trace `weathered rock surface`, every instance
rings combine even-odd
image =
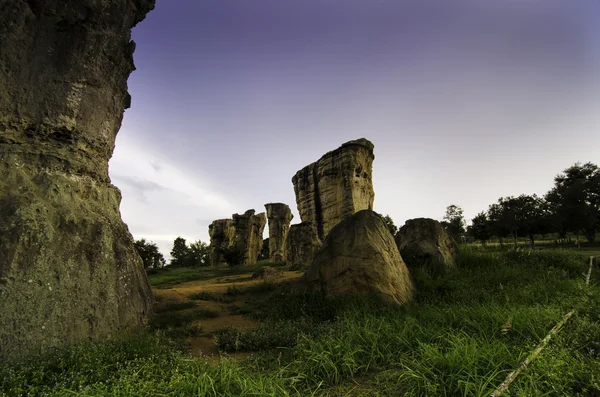
[[[321,248],[317,253],[311,265],[302,278],[302,282],[315,288],[319,288],[325,293],[338,295],[347,294],[366,293],[374,295],[384,300],[397,303],[405,303],[411,300],[415,294],[415,288],[410,274],[400,255],[393,238],[381,216],[370,210],[363,210],[343,220],[330,231]]]
[[[400,228],[395,237],[398,248],[409,267],[424,261],[430,265],[435,274],[441,274],[455,268],[456,244],[441,224],[441,223],[435,220],[427,218],[419,218],[406,221],[405,225]]]
[[[0,182],[0,360],[21,357],[78,342],[108,337],[121,330],[144,326],[152,310],[152,295],[141,260],[134,247],[132,237],[119,215],[120,191],[109,182],[108,165],[125,108],[129,106],[130,98],[127,92],[127,79],[134,67],[132,55],[135,47],[129,31],[154,7],[154,0],[93,0],[37,1],[3,0],[0,6]]]
[[[283,276],[283,273],[279,270],[269,266],[266,266],[253,273],[251,277],[252,279],[256,279],[271,280],[279,278]]]
[[[299,224],[291,225],[288,235],[286,243],[287,265],[290,270],[300,270],[308,268],[312,261],[316,253],[320,248],[322,243],[318,236],[316,228],[312,222],[303,222]]]
[[[282,263],[286,261],[286,241],[293,215],[288,205],[281,203],[268,203],[270,204],[265,204],[268,222],[269,232],[269,259],[273,262]]]
[[[244,253],[244,259],[242,264],[252,264],[256,263],[262,246],[263,238],[263,232],[267,221],[264,213],[255,214],[255,209],[247,210],[243,215],[235,214],[233,216],[233,221],[236,235],[235,240],[235,246]]]
[[[233,219],[222,219],[213,221],[209,226],[210,246],[210,257],[211,265],[216,266],[221,265],[224,261],[222,253],[219,249],[231,247],[235,242],[235,229]]]
[[[323,241],[330,229],[345,218],[361,210],[368,209],[373,210],[374,196],[372,180],[372,165],[374,158],[373,150],[375,146],[369,141],[363,138],[345,143],[339,148],[324,155],[316,162],[309,165],[298,171],[292,179],[299,213],[303,222],[312,222],[316,226],[319,238]]]

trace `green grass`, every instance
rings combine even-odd
[[[575,252],[549,250],[526,252],[482,252],[461,250],[457,261],[458,271],[436,278],[424,267],[412,270],[419,292],[415,302],[402,306],[384,304],[366,296],[334,297],[283,287],[270,287],[252,296],[252,316],[261,320],[261,327],[251,330],[222,329],[214,333],[219,345],[226,352],[255,351],[253,358],[243,362],[224,361],[216,365],[206,365],[202,359],[187,358],[162,332],[176,323],[185,328],[195,309],[169,312],[157,334],[141,334],[112,342],[88,344],[22,363],[0,366],[0,391],[8,395],[43,395],[144,396],[148,395],[193,396],[302,396],[318,395],[341,396],[488,396],[570,309],[577,308],[578,313],[511,387],[506,396],[600,396],[600,271],[596,269],[589,287],[582,281],[587,270],[587,261]]]

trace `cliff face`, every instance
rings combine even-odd
[[[221,219],[213,221],[211,225],[209,225],[210,247],[210,258],[212,267],[220,265],[225,261],[219,248],[227,248],[232,246],[235,241],[235,227],[232,219]]]
[[[374,147],[370,141],[363,138],[358,140],[347,142],[339,148],[324,155],[316,162],[309,165],[298,171],[292,179],[299,213],[303,222],[311,222],[316,226],[319,238],[323,240],[331,229],[343,219],[363,209],[373,209],[374,195],[372,180],[372,163],[374,159],[373,151]]]
[[[286,242],[291,220],[294,218],[288,205],[281,203],[270,203],[265,205],[267,215],[269,231],[269,257],[271,261],[281,263],[286,261]]]
[[[262,247],[263,239],[263,232],[267,221],[264,213],[255,214],[255,210],[252,209],[247,211],[243,215],[235,214],[233,216],[233,221],[235,229],[235,244],[244,254],[244,259],[242,264],[252,264],[256,263]]]
[[[144,326],[152,310],[152,295],[141,260],[134,247],[132,237],[119,215],[120,191],[109,182],[108,165],[124,110],[130,103],[126,80],[134,68],[132,54],[136,45],[130,40],[130,29],[154,7],[154,0],[5,0],[0,3],[0,173],[0,337],[0,359],[42,352],[50,348],[90,339],[105,338],[120,330]]]

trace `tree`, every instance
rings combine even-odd
[[[142,259],[145,269],[152,268],[156,269],[165,266],[165,260],[162,254],[160,253],[156,244],[152,242],[147,242],[143,237],[142,239],[134,241],[134,245],[137,251]]]
[[[467,233],[470,234],[473,239],[479,240],[484,247],[491,236],[490,225],[487,216],[485,212],[481,212],[472,219],[472,223],[467,229]]]
[[[393,236],[395,236],[398,230],[397,226],[394,223],[392,219],[389,215],[387,215],[382,217],[387,226]]]
[[[174,241],[173,249],[171,250],[170,254],[172,258],[170,264],[171,266],[180,267],[186,267],[189,262],[189,257],[190,259],[191,254],[190,250],[186,243],[185,239],[181,237],[177,237]]]
[[[188,258],[186,262],[186,266],[189,267],[208,266],[210,263],[210,249],[208,244],[198,240],[198,241],[190,244],[188,252]]]
[[[490,205],[487,212],[488,224],[489,229],[490,233],[498,238],[501,250],[504,246],[504,239],[508,234],[508,229],[506,224],[505,217],[501,203],[503,199],[501,197],[497,203]]]
[[[224,247],[218,248],[224,259],[227,264],[231,267],[235,267],[241,265],[245,258],[245,253],[235,245],[228,247]]]
[[[456,205],[451,205],[446,208],[446,213],[444,216],[442,224],[450,234],[455,240],[459,240],[461,236],[465,233],[465,223],[462,208]]]
[[[545,199],[550,203],[555,227],[560,230],[575,232],[579,240],[580,232],[584,234],[589,242],[593,242],[600,225],[600,171],[597,165],[590,162],[583,164],[577,163],[563,171],[554,178],[555,184]]]

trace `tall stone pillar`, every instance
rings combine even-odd
[[[281,203],[270,203],[265,205],[267,215],[269,231],[269,255],[270,261],[274,262],[281,263],[286,261],[286,241],[292,218],[293,220],[293,215],[288,205]]]
[[[135,47],[129,32],[154,6],[154,0],[1,0],[0,5],[0,328],[0,359],[42,353],[49,349],[83,341],[106,338],[122,330],[145,326],[152,309],[152,295],[141,260],[134,247],[132,237],[120,215],[120,191],[109,182],[108,165],[125,108],[129,107],[130,97],[127,91],[127,79],[134,67],[132,55]]]
[[[311,222],[316,226],[319,238],[323,240],[331,229],[342,220],[361,210],[367,209],[373,210],[374,196],[372,177],[372,165],[374,158],[373,150],[375,146],[366,139],[363,138],[345,143],[339,148],[324,155],[317,161],[305,167],[296,173],[292,180],[294,187],[298,209],[302,222]]]
[[[216,266],[221,265],[224,259],[220,249],[231,247],[235,242],[235,227],[232,219],[222,219],[213,221],[211,225],[209,225],[210,247],[210,260],[212,266]]]
[[[242,264],[252,264],[256,263],[262,247],[264,226],[266,225],[266,218],[264,213],[255,214],[255,210],[252,209],[247,211],[243,215],[235,214],[233,216],[233,221],[236,235],[235,240],[235,244],[239,250],[244,253],[244,259]]]

